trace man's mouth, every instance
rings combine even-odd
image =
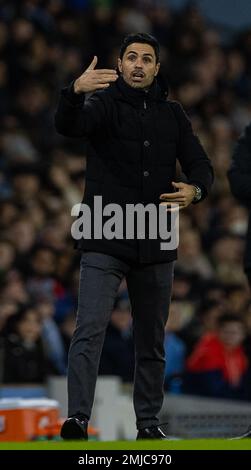
[[[140,71],[134,71],[132,74],[132,78],[136,80],[140,80],[144,78],[145,75],[144,72]]]

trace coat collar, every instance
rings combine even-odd
[[[112,95],[113,98],[120,100],[129,102],[136,107],[141,105],[144,100],[151,101],[165,101],[168,93],[168,91],[163,89],[159,80],[155,79],[154,80],[148,91],[133,88],[125,82],[122,76],[120,75],[116,82],[111,85],[107,90],[108,93]]]

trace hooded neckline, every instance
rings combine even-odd
[[[109,92],[116,98],[124,100],[128,102],[128,101],[135,106],[139,105],[144,101],[165,101],[168,93],[168,91],[161,87],[161,82],[156,77],[150,86],[148,90],[138,88],[134,88],[127,84],[121,74],[116,81],[116,82],[111,85],[107,90]]]

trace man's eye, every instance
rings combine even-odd
[[[149,58],[144,58],[144,62],[150,63],[151,61],[151,59]]]
[[[131,60],[135,60],[135,56],[129,56],[128,59]]]

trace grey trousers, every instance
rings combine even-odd
[[[69,417],[79,414],[85,415],[89,419],[91,414],[99,365],[106,329],[110,318],[118,288],[123,277],[126,277],[129,295],[132,307],[133,330],[135,349],[134,395],[133,399],[136,418],[136,424],[138,429],[158,424],[157,416],[163,403],[163,389],[165,360],[164,343],[165,325],[167,321],[172,287],[174,262],[145,265],[130,265],[121,260],[109,255],[93,252],[82,253],[81,262],[77,322],[69,353],[68,380]]]

